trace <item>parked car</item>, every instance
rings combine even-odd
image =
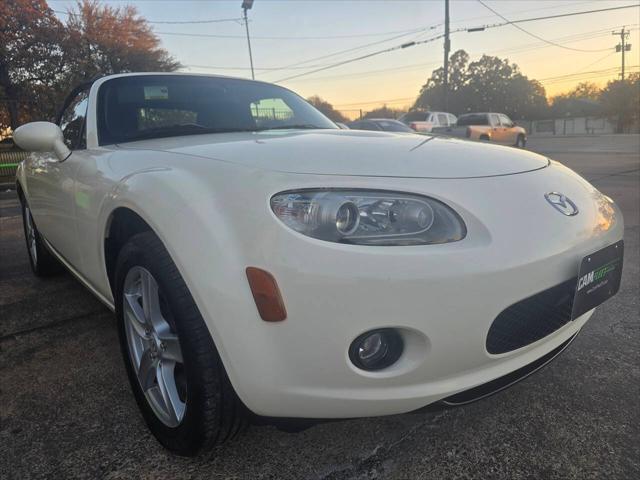
[[[349,128],[346,123],[340,122],[333,122],[341,129],[349,129]]]
[[[347,125],[351,129],[363,130],[384,131],[396,132],[415,133],[415,131],[400,121],[392,119],[386,119],[372,118],[370,119],[365,119],[351,122]]]
[[[464,137],[469,139],[486,141],[523,148],[526,146],[527,134],[525,129],[517,125],[505,114],[493,113],[470,113],[459,116],[456,125],[452,127],[444,128],[435,128],[432,133],[442,133],[449,136]]]
[[[111,75],[79,87],[68,97],[58,123],[32,122],[15,130],[15,141],[31,155],[18,167],[17,183],[31,268],[37,276],[53,275],[63,265],[116,315],[120,346],[133,393],[148,426],[165,447],[187,456],[234,436],[253,414],[266,417],[335,418],[397,414],[429,405],[460,406],[509,386],[544,365],[566,348],[589,319],[595,307],[618,292],[623,253],[623,217],[615,203],[571,170],[536,153],[459,140],[341,129],[296,94],[279,86],[242,79],[170,73]]]
[[[456,116],[452,114],[444,112],[416,111],[410,111],[397,119],[414,130],[421,132],[431,132],[433,127],[448,127],[456,124]]]

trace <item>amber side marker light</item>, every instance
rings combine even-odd
[[[251,291],[259,313],[261,318],[265,321],[270,322],[277,322],[285,320],[287,315],[283,300],[276,281],[274,277],[267,271],[253,267],[247,267],[246,272]]]

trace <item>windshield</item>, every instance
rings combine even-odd
[[[338,129],[336,125],[299,96],[286,89],[274,85],[246,80],[210,77],[170,75],[120,77],[105,82],[100,88],[98,96],[98,126],[99,144],[104,145],[145,139],[185,135],[278,129]]]
[[[489,125],[488,118],[487,114],[469,114],[458,117],[456,125],[459,126],[478,126]]]

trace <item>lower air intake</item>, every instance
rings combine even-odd
[[[499,354],[509,352],[523,347],[543,338],[557,330],[570,321],[577,279],[575,278],[561,284],[548,289],[512,305],[499,314],[492,324],[487,335],[486,344],[487,351],[492,354]]]

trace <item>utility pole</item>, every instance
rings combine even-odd
[[[449,4],[449,0],[445,0],[445,29],[444,52],[443,84],[444,92],[444,110],[448,112],[448,107],[449,87],[448,83],[449,69],[450,35]]]
[[[249,31],[247,14],[247,10],[252,8],[254,0],[243,0],[242,4],[244,23],[245,24],[248,47],[249,56],[251,69],[252,79],[255,80],[254,69],[253,64],[251,47]]]
[[[625,42],[629,35],[629,31],[625,31],[625,26],[618,32],[612,32],[612,35],[620,36],[621,40],[620,44],[616,45],[616,52],[621,52],[621,78],[623,82],[625,78],[625,52],[631,50],[631,45]]]

